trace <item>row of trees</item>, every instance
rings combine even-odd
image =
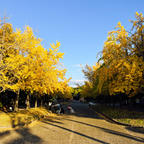
[[[108,32],[108,36],[106,41],[105,41],[101,56],[96,65],[92,66],[92,67],[87,65],[83,71],[84,74],[88,81],[86,81],[82,91],[83,96],[87,97],[94,96],[92,97],[97,97],[101,95],[104,97],[107,96],[123,95],[127,95],[128,97],[132,97],[138,95],[136,94],[144,93],[144,19],[143,15],[136,12],[136,19],[135,21],[131,20],[130,22],[132,23],[132,27],[130,31],[128,31],[123,27],[119,21],[114,31]]]
[[[56,44],[49,44],[52,46],[48,50],[43,47],[41,43],[41,39],[34,36],[32,29],[28,26],[25,27],[24,32],[17,28],[14,32],[12,25],[9,23],[3,23],[1,20],[0,27],[0,91],[3,96],[5,92],[10,91],[16,94],[14,101],[14,106],[16,111],[18,109],[19,95],[21,91],[27,94],[27,107],[30,107],[29,100],[29,96],[33,95],[37,98],[45,95],[53,97],[57,95],[61,97],[71,97],[71,90],[68,85],[69,79],[67,80],[65,77],[66,69],[61,68],[60,59],[62,59],[64,54],[58,51],[59,50],[60,42],[57,41]]]

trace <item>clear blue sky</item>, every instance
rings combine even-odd
[[[45,48],[49,48],[51,43],[57,40],[61,42],[60,51],[65,53],[64,58],[62,61],[67,69],[66,77],[72,77],[72,81],[81,81],[85,79],[81,71],[80,64],[84,65],[86,64],[93,65],[97,61],[96,57],[97,53],[102,50],[104,41],[106,40],[107,34],[110,31],[116,26],[119,21],[127,28],[131,27],[130,26],[129,20],[134,19],[135,11],[144,13],[144,0],[118,0],[120,1],[112,0],[3,0],[0,4],[0,15],[1,17],[5,15],[11,18],[7,21],[13,24],[14,28],[23,28],[26,24],[32,27],[36,35],[37,36],[43,39],[43,43]]]

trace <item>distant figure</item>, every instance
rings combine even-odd
[[[61,109],[60,113],[63,114],[64,114],[64,108],[62,106]]]
[[[50,110],[55,113],[60,114],[64,114],[64,109],[61,104],[53,104],[50,106]]]
[[[60,114],[61,108],[60,109],[60,104],[52,104],[51,107],[52,112],[59,114]]]
[[[71,114],[74,114],[75,113],[74,109],[70,106],[67,107],[67,108]]]

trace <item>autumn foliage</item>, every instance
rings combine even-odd
[[[16,29],[16,31],[14,31],[12,25],[9,23],[2,23],[1,21],[0,26],[0,91],[3,92],[7,90],[17,93],[17,97],[15,105],[18,107],[19,93],[20,90],[27,92],[29,96],[30,95],[36,93],[37,93],[42,96],[47,94],[47,95],[51,96],[57,93],[62,93],[60,94],[64,96],[63,97],[67,96],[71,97],[71,95],[66,95],[64,94],[69,93],[68,81],[70,81],[65,78],[66,69],[59,68],[60,66],[60,59],[62,59],[64,54],[58,51],[59,50],[60,42],[57,41],[56,44],[50,44],[50,46],[49,50],[45,49],[41,43],[42,39],[35,37],[33,31],[31,30],[33,29],[28,26],[25,27],[23,32],[19,29]]]
[[[95,97],[99,95],[116,95],[120,93],[125,94],[130,97],[134,96],[139,93],[143,93],[144,91],[144,19],[143,15],[136,12],[136,20],[134,21],[129,21],[132,23],[132,27],[130,31],[128,31],[123,27],[119,21],[114,31],[108,32],[108,36],[107,39],[104,44],[101,57],[95,65],[91,67],[87,65],[85,69],[83,71],[84,74],[88,80],[83,87],[83,95],[86,96],[90,95],[90,92]]]

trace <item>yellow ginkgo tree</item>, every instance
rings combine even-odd
[[[84,73],[86,77],[88,77],[89,82],[93,81],[92,84],[92,91],[97,95],[104,94],[105,92],[109,95],[115,95],[119,93],[123,93],[129,96],[133,96],[140,92],[144,92],[144,18],[142,14],[143,13],[136,13],[136,19],[135,21],[131,21],[133,25],[131,31],[129,32],[123,27],[119,21],[117,25],[116,29],[108,33],[108,35],[107,39],[104,44],[104,47],[102,52],[102,56],[98,62],[96,66],[94,66],[92,70],[85,73]]]
[[[27,92],[27,107],[30,107],[29,100],[29,95],[34,93],[35,92],[39,93],[41,95],[45,94],[49,94],[49,95],[57,91],[62,91],[62,93],[65,88],[65,83],[69,82],[66,80],[65,75],[66,70],[64,69],[58,69],[59,61],[63,57],[63,53],[59,52],[58,49],[59,51],[60,42],[57,41],[56,44],[51,44],[51,49],[47,50],[43,47],[41,43],[41,39],[35,37],[32,30],[33,29],[28,26],[24,28],[26,29],[22,32],[19,28],[14,32],[11,24],[6,23],[0,26],[0,43],[1,47],[0,52],[1,60],[0,79],[0,83],[1,91],[10,90],[11,90],[17,93],[17,96],[15,104],[15,109],[19,108],[18,107],[19,93],[20,90]]]

